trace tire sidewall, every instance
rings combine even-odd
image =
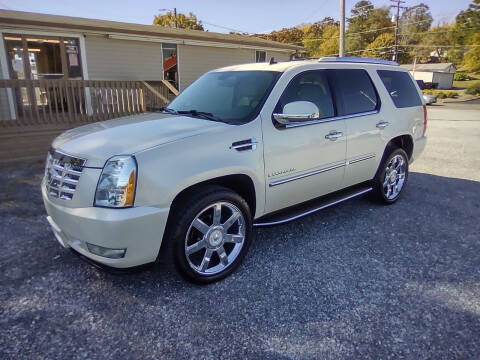
[[[245,200],[237,194],[230,190],[223,188],[219,188],[214,191],[206,191],[203,195],[201,194],[189,205],[185,205],[179,209],[180,213],[173,219],[175,230],[169,240],[173,242],[173,252],[174,262],[177,269],[182,276],[189,281],[201,284],[205,284],[217,281],[224,278],[233,272],[239,266],[248,250],[251,242],[252,232],[252,219],[249,207]],[[239,254],[232,264],[226,270],[214,275],[203,275],[198,273],[190,267],[185,252],[185,238],[191,224],[197,215],[205,208],[214,203],[220,201],[227,202],[233,204],[241,211],[245,221],[245,237],[243,246]]]
[[[406,153],[403,149],[399,148],[394,148],[390,153],[386,160],[382,163],[381,168],[377,175],[375,182],[376,190],[378,195],[382,201],[388,204],[392,204],[398,200],[401,196],[406,186],[408,181],[409,171],[409,166],[408,157]],[[384,193],[383,188],[383,181],[387,168],[387,166],[391,160],[395,155],[401,155],[404,159],[406,166],[405,180],[402,188],[399,193],[396,197],[392,199],[388,199]]]

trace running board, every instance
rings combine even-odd
[[[253,225],[255,227],[264,227],[282,224],[296,220],[324,209],[370,192],[374,188],[370,187],[366,187],[360,188],[356,186],[346,191],[338,192],[298,205],[264,216],[256,220]]]

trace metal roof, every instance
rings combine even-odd
[[[12,33],[17,26],[33,31],[47,27],[53,28],[57,31],[67,29],[73,31],[80,31],[84,33],[117,34],[130,34],[136,36],[145,36],[176,39],[183,40],[211,42],[244,45],[252,47],[286,50],[290,50],[290,52],[301,51],[304,47],[272,41],[250,36],[233,34],[226,34],[204,31],[172,28],[153,25],[146,25],[102,20],[54,15],[16,11],[6,10],[0,10],[0,24],[12,27]]]

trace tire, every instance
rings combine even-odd
[[[218,186],[208,186],[188,196],[184,196],[175,207],[171,222],[169,237],[165,240],[172,243],[171,250],[175,266],[180,275],[188,281],[200,284],[208,284],[222,279],[231,274],[239,266],[249,247],[252,235],[252,219],[250,209],[246,201],[236,193],[226,188]]]
[[[408,177],[408,157],[405,151],[400,148],[391,148],[389,155],[385,159],[380,166],[374,179],[373,180],[373,192],[372,194],[375,200],[387,205],[395,203],[400,197],[407,183]]]

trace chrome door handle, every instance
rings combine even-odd
[[[325,136],[325,138],[330,140],[333,141],[334,141],[343,136],[343,134],[342,132],[332,131],[330,133]]]
[[[389,122],[382,121],[382,122],[377,123],[376,126],[377,128],[382,129],[383,129],[389,125]]]

